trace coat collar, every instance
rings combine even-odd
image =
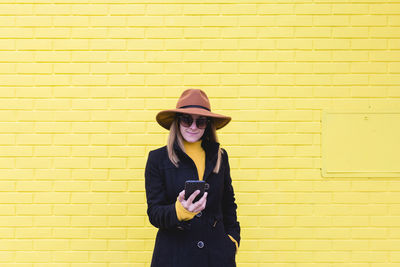
[[[210,160],[217,156],[218,148],[219,150],[220,143],[203,139],[201,145],[204,150],[206,154],[206,158],[207,158]],[[174,148],[176,152],[180,155],[187,155],[179,146],[176,140],[175,140],[174,144]]]
[[[206,158],[204,175],[204,179],[206,179],[215,167],[218,150],[220,146],[220,143],[203,139],[201,145],[204,150],[206,154]],[[176,140],[174,143],[174,148],[177,153],[180,160],[184,160],[185,158],[190,159],[190,158],[179,146]]]

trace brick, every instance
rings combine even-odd
[[[124,50],[127,48],[126,41],[122,39],[109,39],[111,40],[103,39],[91,39],[93,40],[89,40],[89,45],[90,49],[95,50]]]
[[[54,161],[54,167],[57,168],[63,169],[68,168],[89,168],[90,160],[87,158],[55,158]]]
[[[54,112],[54,119],[57,121],[88,121],[90,120],[90,116],[89,112],[85,111],[66,111],[68,112],[60,111],[56,111],[58,112]]]
[[[19,215],[30,215],[34,216],[43,215],[51,215],[52,213],[52,209],[51,204],[17,204],[16,207],[16,214]],[[41,235],[38,233],[41,233],[46,232],[50,238],[51,234],[43,230],[42,232],[40,229],[20,229],[21,231],[20,236],[25,235],[25,238],[35,238],[34,234],[35,235]],[[18,231],[17,229],[16,235],[18,238]]]
[[[16,19],[16,26],[30,27],[34,27],[47,26],[52,25],[53,18],[50,16],[17,16]]]
[[[111,51],[107,54],[109,54],[109,58],[110,62],[131,62],[140,61],[140,62],[144,61],[144,51]]]
[[[71,5],[67,4],[62,4],[58,3],[57,5],[51,4],[42,4],[36,5],[34,6],[35,14],[40,15],[67,15],[71,14]]]
[[[89,50],[89,40],[81,39],[54,39],[53,42],[53,46],[54,50]]]
[[[69,202],[70,196],[69,198],[69,193],[48,192],[42,192],[44,193],[34,193],[34,195],[33,199],[34,203],[65,203]]]
[[[91,26],[98,27],[105,27],[122,26],[126,26],[127,22],[127,18],[124,16],[91,16],[90,19],[89,23]]]
[[[332,9],[331,5],[323,4],[318,4],[312,3],[314,4],[300,3],[299,3],[294,5],[294,13],[297,14],[303,14],[322,15],[326,15],[331,14],[332,10]],[[282,14],[282,12],[279,12],[279,14]]]
[[[53,214],[58,216],[69,215],[83,215],[83,216],[88,214],[89,210],[89,205],[85,204],[65,204],[67,205],[61,204],[55,204],[53,208]]]
[[[373,61],[397,61],[398,56],[400,56],[400,52],[396,51],[371,51],[370,54],[370,60]]]
[[[206,26],[205,22],[202,17],[196,16],[165,16],[163,24],[166,26],[174,27],[191,26],[198,26],[203,25],[201,26]],[[210,19],[212,18],[207,18],[207,22]]]
[[[231,73],[246,72],[245,69],[244,65],[246,65],[245,63],[241,63],[239,66],[237,63],[201,63],[201,73]],[[247,64],[250,65],[252,64]]]
[[[105,28],[71,28],[70,31],[69,36],[74,39],[76,38],[78,39],[82,38],[87,39],[92,39],[103,38],[108,35],[108,30]]]
[[[396,62],[391,62],[393,63],[388,63],[387,65],[388,67],[388,71],[391,73],[399,73],[400,69],[400,63]],[[381,64],[377,63],[382,67],[383,64],[386,67],[386,65],[385,63],[379,63]],[[378,66],[376,65],[374,64],[374,66]],[[385,71],[386,69],[385,67]]]
[[[122,145],[126,144],[126,135],[122,134],[115,134],[111,135],[105,134],[95,134],[91,136],[91,138],[92,144],[97,145]]]
[[[76,74],[85,73],[89,73],[90,69],[90,64],[86,63],[55,63],[57,64],[53,64],[54,68],[54,73],[60,73],[65,74],[78,73]]]
[[[171,29],[169,30],[174,30],[172,34],[165,38],[183,38],[183,36],[187,38],[219,38],[221,35],[226,38],[227,37],[232,36],[233,32],[236,32],[236,29],[232,29],[204,28],[200,28],[196,27],[190,28],[191,27],[187,27],[183,29]],[[171,33],[171,32],[163,30],[162,32],[167,33]],[[246,31],[242,30],[237,30],[243,32],[248,32],[247,28]],[[159,30],[157,29],[157,34]]]
[[[379,38],[383,37],[390,38],[396,38],[400,36],[399,29],[396,27],[368,27],[369,31],[369,36],[373,38]],[[364,36],[362,37],[366,37],[368,36]]]
[[[131,4],[127,3],[123,4],[113,3],[108,5],[109,6],[109,10],[108,10],[110,15],[130,15],[128,16],[137,15],[144,15],[146,10],[146,5],[144,4]]]
[[[126,73],[127,71],[127,64],[123,63],[93,63],[95,64],[91,64],[90,68],[91,72],[92,73],[96,74],[97,73],[105,74],[110,73]]]
[[[63,38],[67,37],[71,35],[69,29],[61,28],[36,28],[34,32],[34,37],[37,38]]]
[[[0,37],[3,38],[15,39],[16,38],[33,38],[34,34],[34,30],[29,28],[0,28]]]
[[[141,109],[145,108],[145,103],[144,99],[110,99],[109,104],[111,109]],[[137,123],[136,126],[140,126],[141,124]]]
[[[367,4],[360,4],[353,3],[349,4],[332,4],[332,14],[348,14],[352,15],[357,14],[367,14],[369,13],[369,9],[371,5]]]
[[[258,61],[267,61],[265,62],[274,61],[272,62],[279,61],[290,61],[294,60],[295,56],[295,53],[292,51],[260,51],[257,56]],[[299,57],[298,53],[301,55],[300,52],[297,52],[296,53],[296,57]],[[306,53],[306,51],[301,51],[301,54],[302,53]],[[315,52],[316,53],[320,54],[321,53]]]
[[[252,39],[240,39],[238,42],[238,47],[240,47],[240,49],[251,49],[249,50],[257,49],[261,49],[265,50],[270,49],[275,49],[277,46],[277,41],[272,39],[260,39],[256,40]],[[282,49],[281,46],[280,49]]]
[[[16,21],[15,17],[11,16],[1,16],[0,19],[0,24],[3,26],[14,26],[16,25]]]
[[[271,68],[271,73],[275,72],[275,70],[279,73],[312,73],[313,71],[313,64],[311,63],[277,63],[276,66],[276,70],[275,67],[273,71]],[[268,64],[273,64],[274,67],[275,65],[274,63],[270,63]]]
[[[54,26],[71,27],[78,26],[80,27],[85,26],[89,26],[90,24],[90,22],[89,17],[85,16],[54,16],[53,19],[53,24]]]
[[[51,64],[47,63],[19,63],[17,64],[16,73],[23,73],[21,74],[30,73],[39,73],[37,74],[52,73],[53,71],[53,67]]]
[[[370,5],[370,10],[371,14],[391,14],[398,15],[400,6],[400,4],[396,3],[382,3],[378,4]]]
[[[85,3],[83,4],[75,4],[71,5],[71,14],[76,15],[94,15],[98,16],[102,15],[104,16],[108,14],[108,5],[104,4],[93,4],[95,5]],[[92,18],[95,16],[91,17]]]
[[[164,66],[164,73],[200,73],[200,66],[202,66],[198,63],[187,63],[183,64],[179,63],[165,63]]]
[[[297,15],[280,15],[276,16],[276,18],[275,22],[277,26],[309,26],[313,25],[313,16],[303,15],[299,15],[295,14]]]
[[[71,61],[71,53],[68,51],[35,51],[35,52],[31,54],[34,55],[34,61],[33,59],[30,61],[45,62],[67,62]],[[55,66],[55,64],[52,65]]]
[[[71,61],[74,62],[86,62],[90,63],[95,62],[104,62],[108,61],[108,53],[104,51],[90,51],[90,53],[88,53],[85,51],[74,51],[70,52],[71,54]],[[113,52],[110,52],[110,54],[111,56]]]
[[[93,182],[92,185],[92,190],[95,191],[126,191],[127,187],[127,186],[126,182],[118,182],[115,181],[111,182]]]
[[[70,154],[70,149],[67,147],[59,147],[39,146],[35,146],[33,151],[35,151],[32,153],[36,156],[45,156],[49,157],[62,156],[69,156]]]
[[[313,47],[313,43],[311,40],[303,39],[284,39],[280,40],[277,40],[276,42],[276,46],[277,48],[282,50],[287,49],[293,50],[294,49],[309,49]]]
[[[108,105],[106,99],[92,99],[88,100],[72,100],[72,109],[106,109]],[[79,131],[79,127],[77,130]]]
[[[5,15],[17,15],[15,14],[22,15],[32,15],[33,13],[33,5],[31,4],[20,5],[12,4],[1,4],[0,8],[1,8],[0,14]]]
[[[178,15],[182,14],[183,5],[179,4],[149,4],[151,5],[147,5],[146,11],[146,15]]]
[[[111,122],[110,125],[110,132],[115,133],[136,133],[145,132],[146,127],[146,123],[144,122]]]
[[[57,87],[53,89],[54,91],[54,96],[56,97],[63,98],[61,97],[76,98],[82,98],[89,97],[89,88],[81,87],[77,86],[73,88],[68,87],[62,88],[64,87]]]
[[[194,79],[200,77],[197,75],[194,77],[189,75],[189,74],[183,77],[181,77],[183,76],[178,74],[174,75],[159,75],[155,74],[150,76],[146,76],[146,80],[145,84],[148,85],[159,85],[159,86],[167,84],[172,85],[177,85],[182,84],[182,79],[184,83],[200,84],[202,79],[204,82],[204,76],[200,79]],[[216,79],[213,79],[212,82],[216,82]]]
[[[51,50],[53,47],[53,41],[49,39],[19,39],[15,40],[15,48],[18,50]],[[7,47],[10,48],[14,48],[14,41],[10,40],[1,40],[0,45],[0,49],[4,51],[2,43],[8,42]]]
[[[71,178],[78,179],[86,180],[90,179],[105,180],[107,177],[107,170],[93,170],[77,169],[73,169],[71,174]]]
[[[346,73],[350,72],[350,66],[352,66],[348,63],[313,63],[313,67],[314,73]]]
[[[332,60],[335,61],[368,61],[369,56],[367,51],[333,51],[332,54]]]
[[[33,238],[31,239],[38,238],[49,238],[52,236],[51,229],[49,228],[17,228],[15,232],[15,237],[20,238]]]
[[[208,14],[208,15],[212,14],[216,15],[220,14],[220,6],[218,5],[202,4],[198,3],[194,4],[189,3],[185,3],[185,5],[183,5],[183,14],[192,15],[199,15]]]
[[[159,46],[161,51],[161,47],[162,47],[168,50],[191,50],[202,49],[200,48],[207,46],[201,40],[183,39],[176,39],[172,40],[166,39],[164,44],[163,42],[162,44],[162,40],[157,40],[158,41],[157,46],[156,46],[149,44],[153,51],[154,50],[159,50],[158,48]],[[151,40],[151,41],[155,41],[156,40]]]
[[[138,39],[145,38],[145,29],[133,28],[110,28],[109,27],[107,36],[110,38],[114,39],[121,38],[126,38],[127,36],[132,39]],[[165,37],[168,38],[173,38],[173,36],[168,36],[170,37]],[[100,39],[103,36],[99,36]],[[151,38],[153,37],[149,37],[147,38]],[[157,38],[159,37],[154,37]]]
[[[53,229],[53,234],[54,238],[66,238],[70,239],[81,238],[88,238],[89,236],[89,229],[87,228],[77,228],[69,227],[67,228],[57,227]]]
[[[105,157],[108,155],[107,148],[106,146],[75,146],[71,148],[71,154],[72,156],[85,157]]]
[[[100,239],[104,238],[111,239],[115,239],[126,238],[127,234],[127,229],[121,228],[95,228],[90,230],[90,237],[96,239]]]
[[[219,61],[221,58],[220,53],[215,51],[185,51],[183,54],[183,59],[189,61]],[[178,56],[178,58],[182,58],[182,55],[176,54],[165,54],[168,55],[168,59],[170,57],[172,58]]]
[[[111,216],[109,219],[109,225],[112,226],[124,226],[135,227],[144,226],[145,217],[143,216]]]
[[[131,39],[127,41],[126,48],[129,50],[162,50],[164,47],[164,41],[161,39],[138,40],[134,39]]]
[[[258,4],[257,7],[257,14],[261,15],[262,14],[275,14],[279,15],[284,14],[293,14],[294,12],[295,5],[291,4],[280,3],[278,4],[270,3],[272,4]],[[296,14],[298,13],[296,9]]]
[[[350,24],[354,26],[383,26],[387,25],[387,18],[386,16],[372,15],[352,15],[350,18]]]
[[[388,16],[388,25],[393,26],[399,26],[400,24],[400,20],[398,16]]]
[[[52,183],[47,181],[18,181],[16,184],[16,191],[51,191],[52,187]]]
[[[317,15],[313,17],[313,25],[316,26],[346,26],[350,24],[350,17],[345,15],[329,15],[331,16],[325,15],[323,16]]]
[[[368,38],[370,35],[371,28],[369,27],[334,27],[332,30],[332,37],[336,38],[340,37],[341,38]],[[383,30],[380,26],[379,28],[380,31]]]
[[[71,77],[71,83],[75,86],[85,86],[89,85],[89,86],[93,85],[104,86],[104,84],[107,84],[107,79],[109,78],[105,75],[77,75]]]
[[[53,143],[56,145],[83,145],[88,144],[89,140],[89,135],[85,134],[56,134],[53,139]]]
[[[129,16],[127,19],[127,26],[136,27],[144,26],[148,27],[149,26],[164,26],[164,17],[162,16]],[[168,26],[173,26],[171,25],[170,25]]]
[[[335,50],[346,50],[350,49],[350,40],[340,39],[322,39],[318,40],[314,40],[313,43],[313,48],[316,49],[320,50],[324,49]]]
[[[264,27],[269,26],[277,26],[275,16],[270,16],[266,15],[260,16],[252,16],[240,15],[237,20],[226,21],[225,25],[220,25],[221,26],[230,26],[234,25],[241,26],[260,26]],[[214,25],[213,23],[209,22],[209,26]],[[214,21],[218,19],[219,18],[215,16]],[[224,22],[221,18],[220,24]]]
[[[354,62],[352,63],[351,64],[351,72],[354,73],[386,73],[388,69],[388,65],[387,63],[365,62]]]

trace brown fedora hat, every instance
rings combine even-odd
[[[166,110],[159,112],[156,117],[157,122],[163,127],[169,131],[171,125],[175,118],[176,113],[180,113],[197,115],[204,116],[212,118],[213,122],[218,130],[223,127],[231,121],[231,117],[218,114],[211,112],[211,108],[209,100],[206,94],[202,90],[198,89],[186,89],[182,94],[177,102],[176,109]]]

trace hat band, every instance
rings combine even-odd
[[[192,107],[197,108],[201,108],[206,110],[211,111],[211,110],[203,106],[197,105],[185,105],[187,106],[183,106],[179,108],[194,108]]]

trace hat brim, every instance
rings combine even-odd
[[[211,117],[216,128],[216,129],[220,129],[227,125],[231,120],[231,117],[222,115],[220,114],[213,113],[207,110],[199,108],[183,108],[179,109],[176,109],[160,111],[157,115],[156,118],[157,122],[164,128],[168,130],[169,130],[171,125],[175,118],[176,114],[176,113],[180,113],[196,115],[202,116]]]

